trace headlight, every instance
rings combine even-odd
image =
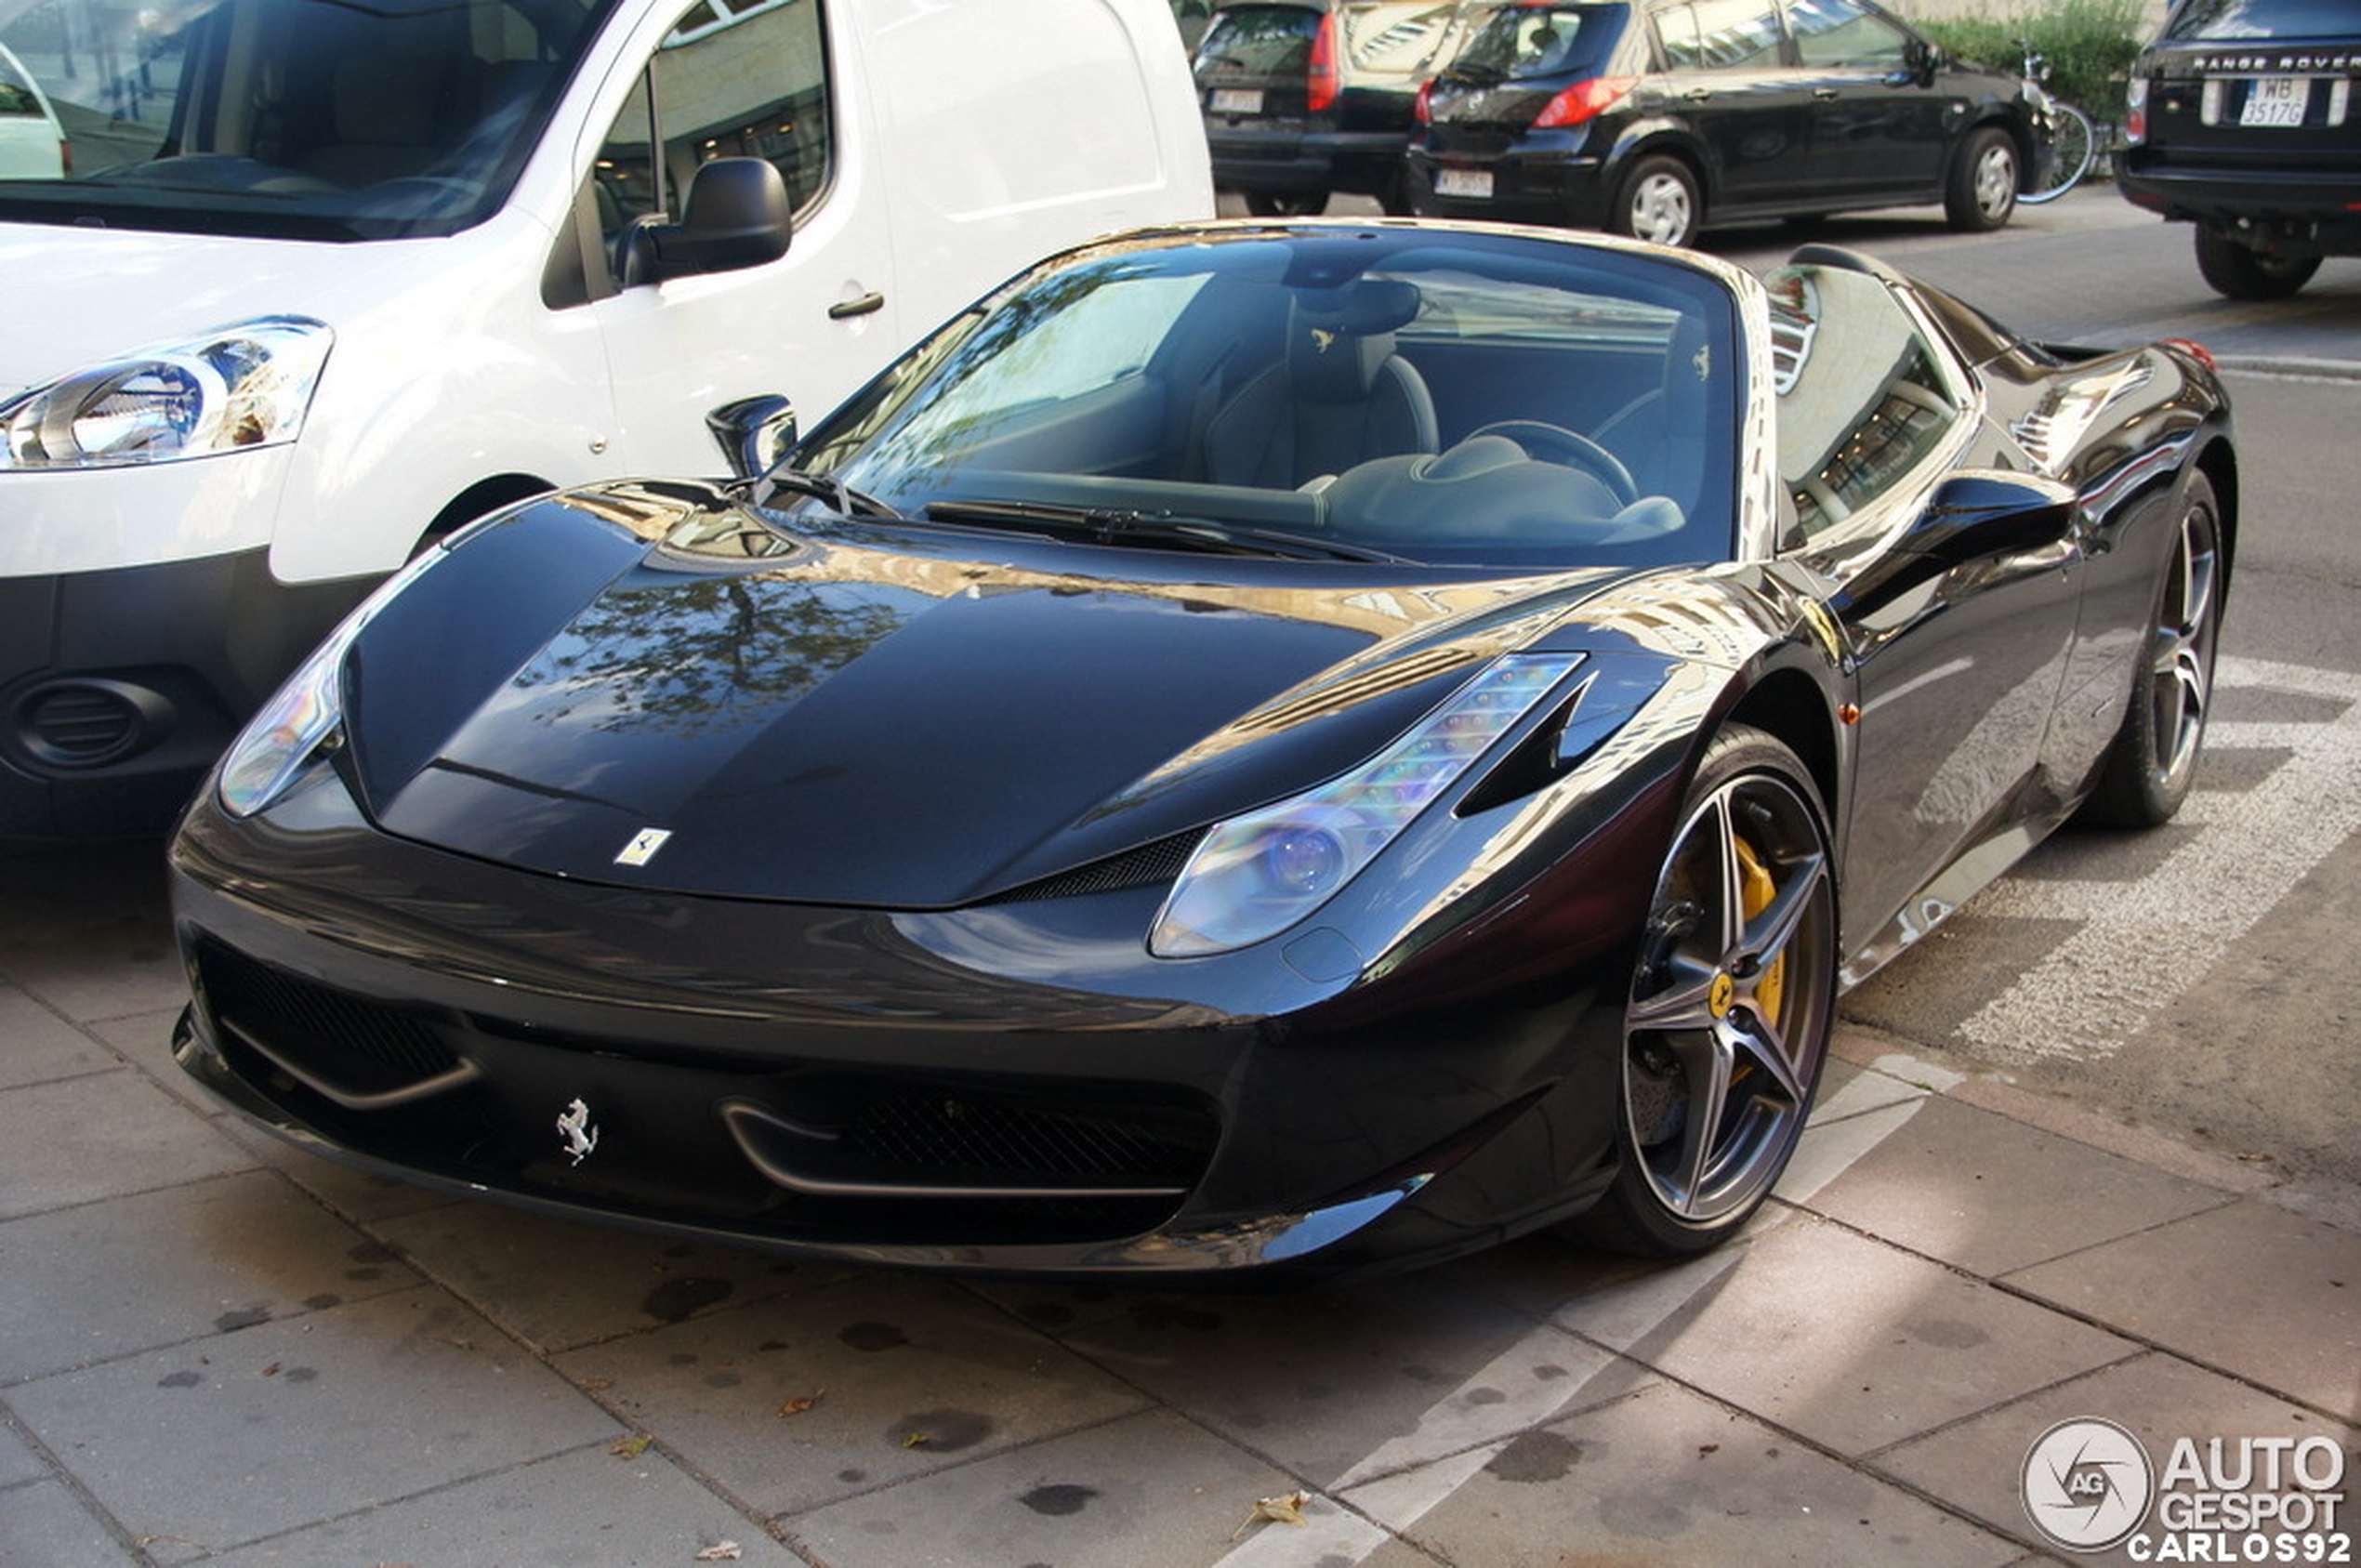
[[[0,470],[112,467],[173,461],[287,442],[296,439],[334,337],[323,323],[295,317],[272,317],[244,323],[198,338],[159,347],[71,375],[0,405]]]
[[[1307,793],[1220,824],[1201,842],[1177,881],[1151,933],[1150,951],[1159,957],[1198,956],[1240,948],[1286,929],[1321,906],[1481,758],[1580,662],[1580,654],[1531,653],[1506,656],[1490,665],[1383,752],[1344,776]]]
[[[304,772],[328,754],[343,734],[343,665],[359,635],[382,606],[463,540],[494,520],[485,518],[421,554],[380,586],[337,626],[247,724],[225,755],[217,776],[216,791],[222,807],[234,817],[248,817],[268,808]]]

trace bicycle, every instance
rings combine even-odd
[[[2051,94],[2044,85],[2049,73],[2048,60],[2026,40],[2019,40],[2024,55],[2022,80],[2025,99],[2033,112],[2036,144],[2031,167],[2017,198],[2022,204],[2041,204],[2061,197],[2083,178],[2094,162],[2098,140],[2094,123],[2081,109]]]

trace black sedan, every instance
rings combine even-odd
[[[1293,221],[1141,231],[1050,258],[959,316],[799,440],[775,405],[716,416],[742,479],[603,484],[522,504],[429,553],[355,613],[256,720],[187,816],[171,849],[175,912],[195,995],[175,1042],[183,1067],[237,1110],[293,1140],[410,1178],[538,1205],[870,1263],[1040,1272],[1337,1272],[1445,1257],[1561,1221],[1598,1244],[1660,1256],[1704,1249],[1738,1230],[1780,1177],[1822,1076],[1835,1000],[2069,817],[2158,824],[2191,787],[2235,534],[2237,485],[2223,392],[2200,350],[2176,343],[2110,354],[2040,346],[1856,254],[1810,247],[1764,282],[1708,257],[1616,240],[1440,223]]]

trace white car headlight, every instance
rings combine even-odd
[[[284,443],[296,440],[334,338],[330,328],[319,322],[297,317],[271,317],[243,323],[197,338],[157,347],[70,375],[0,404],[0,470],[98,468],[167,462]]]
[[[1577,652],[1505,655],[1484,668],[1383,752],[1327,784],[1218,824],[1196,848],[1151,930],[1150,951],[1159,957],[1199,956],[1236,949],[1279,933],[1324,904],[1471,767],[1582,660]]]

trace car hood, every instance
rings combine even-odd
[[[832,523],[793,534],[705,486],[605,487],[544,502],[469,540],[369,622],[347,667],[353,765],[371,810],[389,832],[534,871],[673,890],[887,908],[953,908],[1154,845],[1331,777],[1378,751],[1496,654],[1530,644],[1620,573],[1516,574],[1196,555],[913,526]]]

